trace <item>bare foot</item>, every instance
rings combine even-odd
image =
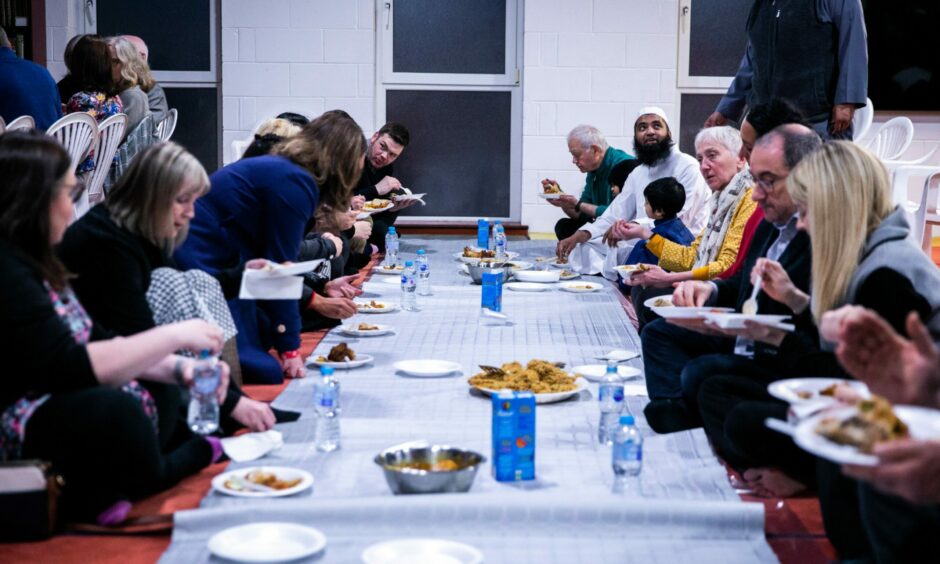
[[[808,489],[804,484],[792,478],[779,469],[773,468],[753,468],[745,471],[742,476],[754,492],[761,497],[774,497],[785,498],[792,497]]]

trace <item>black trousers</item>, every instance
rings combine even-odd
[[[650,298],[661,296],[672,295],[674,289],[670,287],[661,288],[657,287],[644,288],[639,286],[630,287],[630,296],[639,325],[638,332],[641,332],[648,323],[660,318],[655,312],[645,306],[644,302]],[[622,280],[617,282],[622,284]]]
[[[116,389],[100,386],[54,395],[38,408],[28,422],[23,452],[25,458],[37,458],[50,461],[54,469],[64,477],[66,483],[63,493],[64,510],[69,519],[90,520],[117,501],[139,499],[167,489],[186,477],[199,471],[211,462],[212,451],[208,441],[190,434],[188,438],[174,433],[164,438],[168,446],[163,449],[157,434],[137,399]]]
[[[872,548],[874,559],[880,563],[891,563],[914,562],[935,558],[940,554],[940,507],[933,505],[915,505],[895,496],[883,493],[865,484],[860,484],[859,489],[859,499],[862,522]]]
[[[585,225],[591,221],[591,218],[583,214],[576,218],[565,217],[556,222],[554,229],[556,236],[559,241],[571,236]]]

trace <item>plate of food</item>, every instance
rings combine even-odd
[[[463,251],[455,253],[453,256],[463,262],[470,264],[478,264],[483,261],[490,262],[503,262],[510,261],[519,256],[518,252],[507,251],[505,259],[498,260],[494,250],[482,249],[475,247],[466,246]]]
[[[371,213],[375,213],[387,210],[393,207],[394,203],[388,199],[381,199],[377,198],[364,203],[362,210]]]
[[[841,395],[840,388],[846,389],[848,393],[866,399],[870,398],[870,393],[867,386],[861,381],[836,378],[792,378],[773,382],[768,387],[768,391],[772,396],[792,404],[800,404],[825,399],[836,401],[837,396]]]
[[[403,188],[405,194],[397,194],[392,196],[392,200],[396,202],[401,202],[413,200],[419,200],[423,205],[424,203],[423,198],[427,193],[413,194],[409,188]]]
[[[599,382],[606,373],[607,365],[595,364],[593,365],[583,365],[572,368],[572,372],[577,375],[582,377],[590,382]],[[641,370],[630,366],[618,365],[617,372],[621,379],[626,380],[640,377],[642,374]]]
[[[542,186],[542,190],[538,193],[539,197],[547,200],[560,198],[564,193],[560,187],[557,183],[553,183],[548,186]]]
[[[420,359],[416,360],[409,360],[394,362],[393,367],[397,370],[409,376],[427,378],[446,376],[461,370],[461,364],[450,361],[430,359]]]
[[[617,265],[614,269],[620,276],[624,280],[628,279],[633,273],[638,272],[643,272],[649,270],[650,266],[646,264],[634,264],[630,265]]]
[[[872,454],[874,446],[880,443],[907,438],[930,440],[940,439],[940,411],[932,409],[910,406],[892,406],[886,399],[873,395],[870,399],[861,401],[855,406],[823,412],[801,421],[794,431],[794,440],[798,446],[811,453],[836,463],[872,466],[877,464],[878,458]]]
[[[223,494],[239,497],[261,498],[290,496],[303,491],[312,486],[314,481],[313,477],[309,472],[296,468],[273,466],[263,466],[237,469],[225,472],[216,476],[211,483],[214,489]]]
[[[208,548],[213,555],[226,560],[240,562],[288,562],[311,556],[323,550],[327,544],[326,536],[318,529],[289,522],[262,522],[230,527],[215,534],[208,540]]]
[[[510,389],[516,391],[533,391],[537,404],[560,402],[580,394],[582,390],[587,389],[588,383],[585,379],[569,373],[553,363],[538,359],[530,361],[524,366],[517,362],[509,362],[498,367],[481,365],[482,372],[476,374],[468,379],[469,386],[487,395],[491,395],[503,389]]]
[[[372,356],[367,354],[357,353],[344,342],[342,342],[331,348],[327,355],[311,355],[307,360],[307,366],[315,366],[319,367],[326,366],[341,370],[357,368],[369,363],[375,359]]]
[[[555,268],[563,269],[568,268],[570,264],[567,258],[556,258],[556,259],[550,262],[549,261],[549,265]]]
[[[373,272],[384,275],[399,275],[403,273],[404,267],[403,265],[381,265],[373,268]]]
[[[580,274],[576,272],[566,269],[562,269],[559,274],[560,280],[571,280],[580,277]]]
[[[792,317],[788,315],[749,314],[730,312],[716,312],[713,311],[704,313],[704,317],[722,329],[744,329],[747,321],[769,326],[780,329],[790,331],[794,331],[794,326],[784,323]]]
[[[666,319],[704,319],[706,314],[711,313],[720,313],[733,312],[733,308],[713,307],[693,307],[677,306],[672,303],[672,296],[667,295],[649,298],[643,304],[658,315]]]
[[[339,332],[352,336],[363,337],[379,336],[391,333],[395,329],[389,325],[372,324],[364,322],[350,324],[344,325],[338,328]]]
[[[529,262],[523,261],[507,261],[504,266],[508,267],[514,272],[532,269],[533,264]]]
[[[586,293],[598,291],[604,287],[600,283],[581,281],[579,282],[564,282],[559,285],[559,288],[563,291],[575,293]]]
[[[420,538],[409,538],[380,542],[369,546],[361,554],[362,561],[366,564],[399,564],[407,562],[417,563],[464,564],[480,564],[485,560],[481,551],[469,545],[444,539]]]
[[[511,282],[504,284],[504,287],[510,290],[518,292],[542,292],[550,290],[552,286],[543,283],[531,282]]]
[[[552,283],[560,281],[560,270],[546,270],[542,271],[536,270],[521,270],[523,271],[514,272],[514,276],[518,281],[523,282]]]
[[[377,314],[394,312],[398,309],[398,305],[387,302],[378,301],[373,299],[368,301],[353,301],[356,305],[358,312],[362,313]]]

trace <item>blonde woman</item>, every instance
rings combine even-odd
[[[162,325],[188,319],[204,319],[221,328],[224,339],[234,347],[235,326],[224,297],[236,295],[242,267],[238,265],[213,277],[201,271],[178,271],[171,256],[186,238],[196,201],[209,190],[208,176],[198,160],[179,145],[170,142],[154,144],[138,155],[103,203],[95,207],[69,227],[57,252],[69,270],[77,275],[73,281],[75,291],[94,320],[120,335],[131,335]],[[222,406],[223,424],[227,429],[238,423],[256,431],[268,430],[274,423],[275,416],[267,405],[244,396],[237,387],[232,386]],[[156,400],[178,410],[181,399],[175,388],[151,384]],[[161,433],[168,436],[174,432],[175,419],[164,418],[161,422]],[[226,421],[229,415],[235,422]]]
[[[118,36],[107,39],[113,79],[118,86],[118,94],[123,104],[123,110],[128,120],[124,135],[125,137],[137,127],[150,112],[147,94],[141,89],[137,67],[133,61],[140,59],[136,47],[123,37]]]
[[[271,118],[262,123],[255,134],[251,144],[246,149],[241,158],[247,158],[269,154],[273,149],[276,144],[299,133],[301,127],[285,119],[279,118]]]
[[[142,55],[147,53],[146,46],[139,37],[124,35],[119,38],[128,42],[134,47],[134,53],[127,52],[122,40],[120,49],[124,54],[125,64],[130,72],[136,75],[137,84],[143,92],[147,94],[148,104],[155,124],[159,124],[166,116],[169,108],[165,93],[162,87],[153,78],[147,59]]]

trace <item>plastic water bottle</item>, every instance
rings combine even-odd
[[[193,384],[190,390],[190,400],[188,412],[188,425],[193,432],[202,435],[211,434],[219,428],[219,405],[216,393],[220,384],[221,372],[217,357],[211,356],[208,350],[203,350],[193,368]]]
[[[505,259],[507,256],[507,237],[505,233],[504,228],[501,224],[497,223],[495,227],[494,243],[495,249],[495,256],[499,259]]]
[[[621,491],[635,478],[640,475],[642,468],[642,461],[643,439],[635,425],[634,417],[630,415],[622,415],[619,420],[619,424],[614,435],[614,439],[612,451],[612,467],[614,474],[614,491]]]
[[[478,219],[477,247],[484,249],[488,249],[489,239],[489,221],[485,218]]]
[[[320,368],[321,374],[315,385],[315,409],[317,420],[315,438],[316,449],[323,452],[329,452],[340,448],[340,385],[333,375],[334,371],[333,367],[324,366]]]
[[[618,421],[624,405],[624,384],[617,371],[617,365],[615,361],[608,361],[607,370],[600,382],[598,395],[600,414],[600,419],[598,427],[598,443],[610,445],[614,440],[614,434],[617,429]]]
[[[401,290],[402,294],[401,301],[401,306],[404,311],[416,311],[416,272],[412,261],[406,261],[401,277]]]
[[[417,294],[424,296],[431,295],[429,261],[424,249],[419,249],[417,252],[417,264],[416,268],[418,277],[417,282]]]
[[[399,262],[399,239],[394,226],[389,226],[385,240],[385,265],[392,266],[397,266]]]

